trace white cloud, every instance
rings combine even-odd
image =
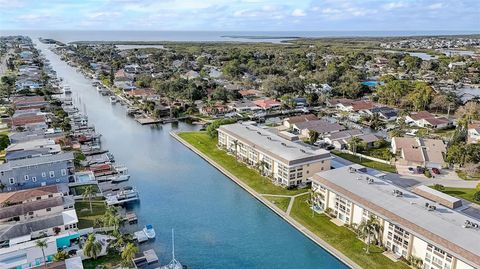
[[[432,4],[427,7],[428,9],[435,10],[440,9],[444,6],[443,5],[442,3],[434,3],[436,4]]]
[[[406,3],[402,2],[390,2],[392,3],[385,4],[381,7],[386,10],[391,10],[407,7],[408,5]]]
[[[295,9],[292,13],[291,15],[297,17],[299,17],[306,16],[306,13],[301,9]]]

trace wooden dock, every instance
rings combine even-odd
[[[142,125],[144,125],[155,124],[162,123],[162,120],[155,119],[148,117],[139,117],[135,118],[135,120]]]

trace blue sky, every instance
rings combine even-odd
[[[69,30],[218,30],[275,31],[279,30],[304,31],[397,30],[480,30],[480,0],[293,0],[289,1],[267,0],[74,0],[67,1],[53,0],[0,0],[0,29],[49,30],[63,29]]]

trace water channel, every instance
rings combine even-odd
[[[194,153],[183,146],[169,135],[170,130],[194,130],[195,126],[184,123],[153,126],[142,126],[126,115],[126,108],[119,105],[111,105],[108,99],[99,95],[89,80],[69,66],[43,44],[36,42],[38,47],[45,55],[58,75],[72,88],[73,98],[79,108],[86,110],[90,122],[102,136],[102,146],[114,154],[117,163],[127,165],[132,176],[128,184],[136,187],[140,191],[141,202],[133,207],[139,219],[137,231],[147,224],[153,224],[157,234],[156,241],[147,244],[144,248],[154,248],[159,256],[162,265],[170,260],[171,247],[170,232],[174,227],[176,236],[175,242],[177,259],[190,268],[246,269],[251,268],[327,269],[347,268],[346,266],[307,238]]]

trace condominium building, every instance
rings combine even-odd
[[[257,167],[263,175],[271,177],[276,183],[288,187],[305,185],[315,173],[330,169],[330,162],[331,156],[328,151],[321,149],[316,150],[298,143],[290,141],[262,128],[246,123],[237,123],[235,124],[225,125],[218,127],[218,145],[235,155],[239,160],[243,161],[249,165]]]
[[[402,189],[383,180],[370,175],[365,167],[358,165],[353,165],[318,173],[312,178],[312,187],[315,193],[314,200],[315,208],[319,210],[328,210],[337,222],[353,226],[358,225],[372,216],[378,220],[382,227],[382,235],[380,239],[384,246],[395,256],[409,259],[413,257],[422,260],[422,269],[471,269],[480,267],[480,236],[479,221],[462,213],[458,208],[462,201],[426,187],[413,192]]]
[[[74,181],[74,157],[72,152],[66,152],[53,155],[39,156],[39,157],[14,160],[0,165],[0,181],[3,185],[6,191],[11,191],[32,188],[61,183],[68,183]]]

